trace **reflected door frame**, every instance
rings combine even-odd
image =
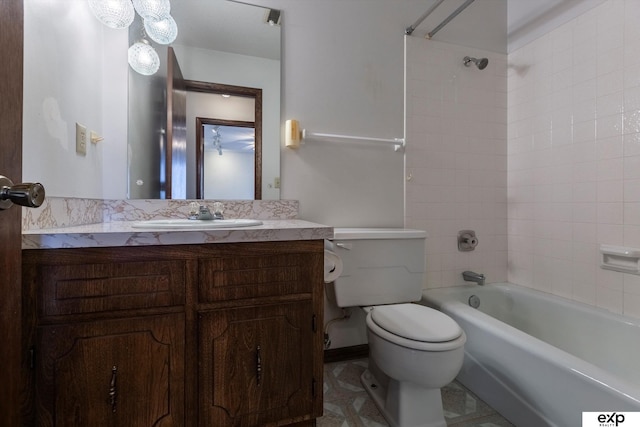
[[[208,118],[196,117],[196,199],[203,199],[205,194],[204,189],[204,180],[205,146],[204,125],[216,125],[237,127],[252,128],[257,134],[255,122],[251,122]],[[257,147],[254,153],[254,199],[259,200],[261,193],[261,189],[257,187],[257,181],[255,178],[256,174],[261,174],[261,165],[257,163]]]
[[[186,90],[193,92],[199,92],[213,94],[228,94],[234,96],[253,98],[255,107],[254,117],[255,137],[255,155],[254,186],[254,200],[261,200],[262,196],[262,89],[213,83],[188,80],[185,80]],[[204,193],[203,190],[204,144],[203,140],[199,141],[201,132],[201,125],[196,124],[197,128],[196,167],[196,198],[201,199]],[[221,124],[222,120],[216,120],[216,124]],[[195,120],[203,120],[200,117]],[[233,121],[226,121],[232,124]]]

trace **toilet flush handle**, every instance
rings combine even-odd
[[[351,250],[353,246],[353,245],[349,243],[345,243],[339,242],[335,244],[337,245],[336,246],[346,250]]]

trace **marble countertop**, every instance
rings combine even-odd
[[[175,230],[165,229],[147,229],[133,228],[133,221],[118,221],[77,226],[28,230],[23,231],[22,238],[22,249],[31,249],[137,246],[216,243],[275,241],[328,239],[333,238],[333,227],[296,219],[285,220],[262,220],[263,224],[259,226],[232,228]]]

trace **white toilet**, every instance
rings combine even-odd
[[[425,232],[420,230],[394,229],[335,228],[331,249],[339,255],[343,263],[343,273],[327,289],[329,297],[340,307],[361,306],[368,312],[366,318],[369,349],[369,369],[360,377],[363,385],[388,422],[393,427],[446,427],[442,406],[440,389],[454,379],[462,366],[466,339],[464,332],[455,321],[439,311],[411,302],[420,300],[425,270]]]

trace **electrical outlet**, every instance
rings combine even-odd
[[[280,177],[275,177],[274,180],[274,188],[280,188]]]
[[[86,127],[76,122],[76,153],[86,155],[87,131]]]

